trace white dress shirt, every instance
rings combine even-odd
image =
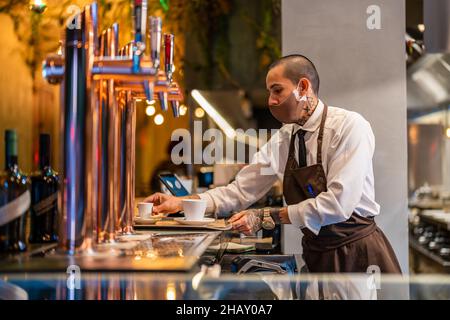
[[[375,200],[374,181],[372,160],[375,146],[375,139],[370,125],[360,114],[335,107],[328,107],[328,111],[324,131],[322,150],[322,162],[327,180],[327,191],[321,193],[315,198],[308,199],[288,206],[288,215],[292,224],[300,228],[306,227],[314,233],[318,234],[322,226],[339,223],[347,220],[353,212],[364,217],[379,215],[380,207]],[[278,179],[282,180],[288,155],[292,130],[296,131],[300,129],[306,130],[305,141],[307,152],[307,166],[317,164],[317,140],[324,104],[320,100],[312,115],[303,126],[295,124],[287,124],[283,126],[271,138],[254,156],[251,163],[244,167],[236,176],[235,180],[227,186],[214,188],[198,195],[208,201],[207,211],[218,213],[244,210],[264,196]],[[298,137],[295,135],[295,156],[298,162]]]

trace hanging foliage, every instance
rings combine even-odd
[[[148,6],[148,14],[163,17],[163,32],[170,32],[175,34],[175,60],[176,70],[174,76],[177,81],[182,81],[183,77],[185,44],[185,34],[189,31],[201,45],[202,63],[200,67],[208,78],[213,72],[208,72],[216,66],[224,78],[235,86],[240,86],[228,73],[230,50],[228,30],[230,16],[238,0],[150,0]],[[42,61],[46,55],[57,50],[67,21],[73,12],[69,11],[69,7],[74,5],[81,8],[93,1],[89,0],[47,0],[47,9],[42,13],[31,11],[27,0],[0,0],[0,14],[6,14],[11,17],[17,37],[23,45],[21,53],[34,81]],[[273,15],[279,14],[280,0],[263,0],[264,11],[262,18],[262,23],[248,17],[244,16],[250,26],[258,30],[259,34],[255,45],[260,55],[260,62],[262,68],[269,62],[280,55],[280,48],[279,41],[271,34],[272,20]],[[98,0],[100,27],[102,31],[113,23],[118,22],[120,26],[119,43],[123,45],[132,40],[131,0]]]

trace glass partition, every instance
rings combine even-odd
[[[402,299],[420,300],[435,299],[450,300],[450,277],[441,275],[407,276],[380,276],[372,274],[353,274],[281,275],[270,273],[249,274],[247,275],[221,274],[217,267],[202,267],[200,271],[194,274],[166,273],[83,273],[79,270],[69,270],[67,274],[20,273],[0,275],[0,299],[61,300],[261,300],[381,300]]]

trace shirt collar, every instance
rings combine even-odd
[[[319,99],[316,107],[313,113],[303,126],[298,125],[300,124],[294,123],[294,134],[299,130],[301,129],[305,131],[312,132],[316,131],[319,127],[321,122],[322,114],[324,109],[324,105],[322,101]]]

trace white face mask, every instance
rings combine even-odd
[[[297,85],[297,88],[293,90],[291,94],[290,94],[280,103],[276,105],[269,106],[270,111],[275,118],[279,121],[283,123],[292,123],[298,121],[298,103],[302,101],[307,101],[306,95],[302,96],[301,97]],[[291,98],[294,97],[295,101]]]

